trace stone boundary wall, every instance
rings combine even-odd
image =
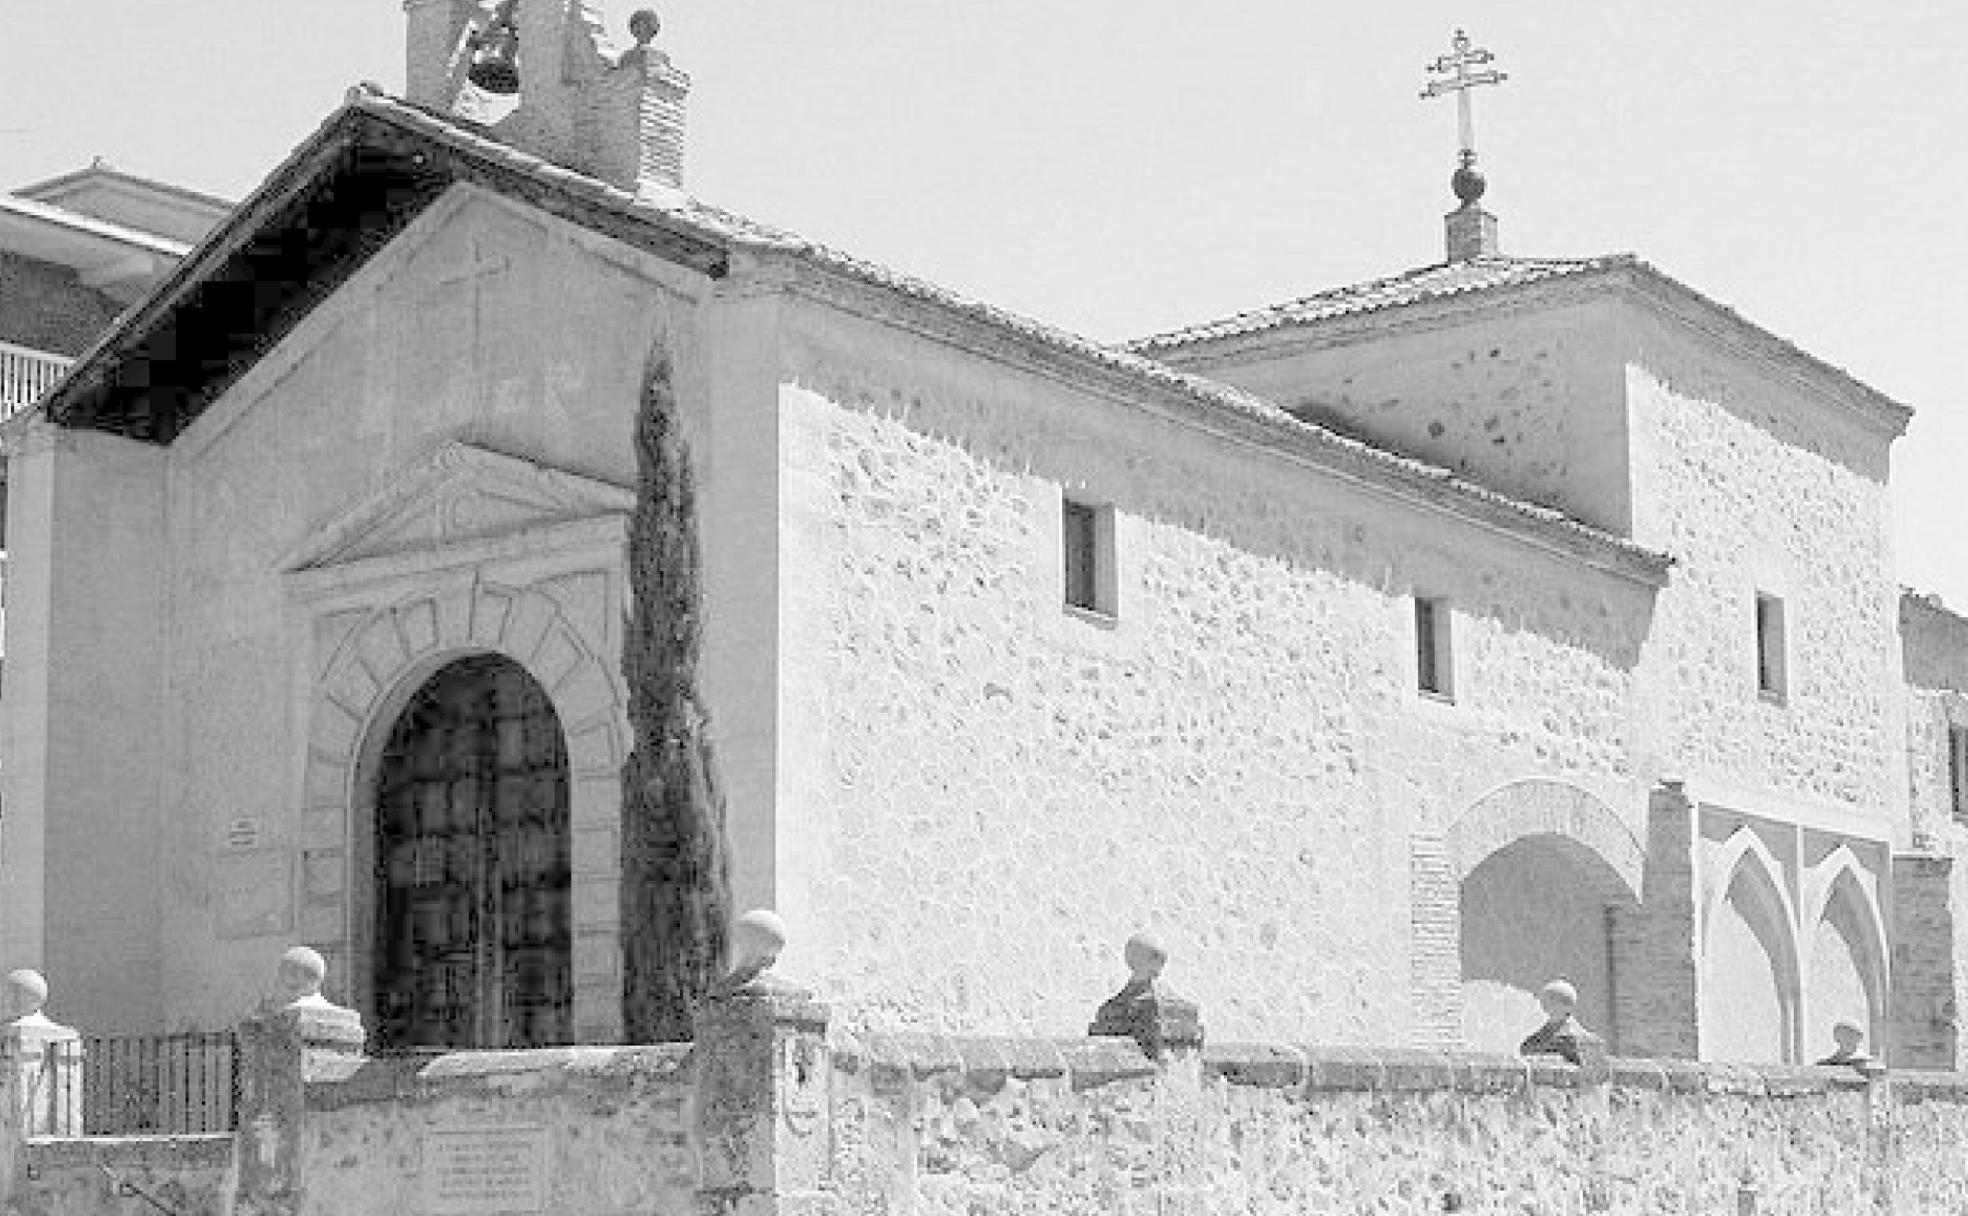
[[[31,1140],[23,1144],[15,1193],[7,1211],[40,1216],[120,1216],[142,1212],[156,1213],[160,1207],[187,1216],[217,1216],[227,1210],[230,1196],[234,1138],[229,1134],[158,1137],[99,1137]]]
[[[164,1209],[182,1216],[473,1216],[520,1211],[552,1216],[1120,1216],[1487,1212],[1823,1216],[1823,1212],[1960,1216],[1968,1202],[1968,1074],[1839,1067],[1739,1066],[1601,1056],[1586,1043],[1584,1068],[1550,1057],[1267,1043],[1205,1043],[1198,1009],[1159,978],[1166,955],[1145,936],[1128,942],[1129,983],[1099,1008],[1086,1038],[1052,1039],[881,1032],[838,1025],[811,993],[774,972],[751,913],[738,924],[739,967],[699,1010],[694,1044],[365,1055],[360,1018],[320,997],[321,956],[300,948],[282,960],[280,999],[241,1025],[240,1130],[232,1137],[46,1139],[28,1125],[48,1112],[21,1102],[41,1070],[35,1037],[74,1032],[17,1018],[4,1051],[0,1212],[53,1216],[125,1216]]]
[[[1759,1065],[1613,1057],[1600,1077],[1553,1056],[1528,1057],[1448,1050],[1212,1042],[1200,1052],[1201,1076],[1250,1087],[1305,1091],[1519,1093],[1538,1088],[1587,1089],[1606,1084],[1618,1089],[1779,1097],[1846,1091],[1864,1093],[1874,1084],[1890,1085],[1900,1101],[1942,1101],[1968,1105],[1968,1073],[1886,1070],[1864,1073],[1851,1067]],[[873,1032],[854,1037],[841,1036],[832,1049],[836,1068],[851,1074],[866,1068],[877,1083],[950,1076],[986,1088],[1011,1080],[1064,1079],[1076,1090],[1160,1075],[1163,1069],[1133,1042],[1122,1038],[1045,1039]]]
[[[309,1070],[300,1169],[304,1197],[298,1212],[356,1216],[454,1210],[576,1212],[595,1215],[695,1212],[698,1168],[689,1108],[695,1085],[690,1044],[638,1047],[583,1047],[512,1051],[477,1051],[324,1061]]]
[[[1591,1071],[1558,1060],[1442,1051],[1228,1043],[1169,1053],[1158,1063],[1127,1039],[1052,1041],[871,1033],[835,1044],[830,1197],[839,1213],[1116,1212],[1176,1210],[1199,1213],[1536,1211],[1550,1213],[1691,1211],[1749,1213],[1885,1212],[1953,1214],[1968,1210],[1968,1075],[1615,1058]]]

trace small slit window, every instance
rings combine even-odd
[[[1446,700],[1453,699],[1453,676],[1451,616],[1447,602],[1440,598],[1417,597],[1414,602],[1414,616],[1417,687],[1422,693]]]
[[[1062,543],[1065,605],[1069,608],[1108,617],[1115,615],[1116,589],[1112,509],[1067,499],[1062,502]]]
[[[1787,680],[1784,603],[1779,597],[1759,593],[1756,598],[1755,615],[1758,692],[1766,700],[1782,702],[1787,694]]]
[[[1947,733],[1951,802],[1952,814],[1958,820],[1968,822],[1968,726],[1950,725]]]

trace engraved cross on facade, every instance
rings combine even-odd
[[[474,240],[471,246],[469,259],[436,280],[437,287],[448,289],[462,289],[468,287],[471,293],[474,359],[483,353],[483,336],[485,289],[490,282],[507,274],[512,268],[511,259],[503,254],[489,251],[483,242]]]
[[[1456,96],[1461,160],[1465,164],[1472,164],[1476,158],[1471,97],[1469,92],[1478,86],[1502,84],[1508,78],[1505,73],[1481,66],[1493,62],[1494,56],[1489,50],[1475,46],[1463,30],[1458,28],[1454,33],[1451,53],[1440,57],[1426,67],[1426,71],[1437,78],[1429,80],[1419,96],[1427,101],[1453,92]]]

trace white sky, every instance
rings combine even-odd
[[[1506,253],[1564,256],[1628,250],[1918,410],[1895,452],[1901,577],[1968,609],[1968,554],[1961,509],[1968,427],[1955,366],[1968,325],[1968,6],[1959,0],[1662,0],[1641,4],[1408,0],[1388,5],[1249,0],[1213,5],[1141,0],[662,0],[663,46],[694,79],[686,181],[701,198],[1098,339],[1116,339],[1438,261],[1455,145],[1453,103],[1419,101],[1424,68],[1462,23],[1512,79],[1477,96],[1477,134]],[[0,56],[0,189],[65,172],[100,154],[118,167],[236,197],[248,191],[362,79],[402,91],[402,13],[394,0],[66,0],[8,5]],[[607,0],[618,34],[637,3]]]

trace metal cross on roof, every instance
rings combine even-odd
[[[1459,28],[1454,31],[1451,53],[1440,57],[1426,67],[1427,72],[1441,78],[1429,80],[1420,94],[1421,99],[1429,100],[1451,93],[1456,94],[1461,158],[1465,164],[1473,163],[1476,157],[1470,91],[1479,86],[1501,84],[1508,78],[1505,73],[1492,69],[1472,70],[1493,61],[1494,55],[1489,50],[1475,46],[1463,30]]]

